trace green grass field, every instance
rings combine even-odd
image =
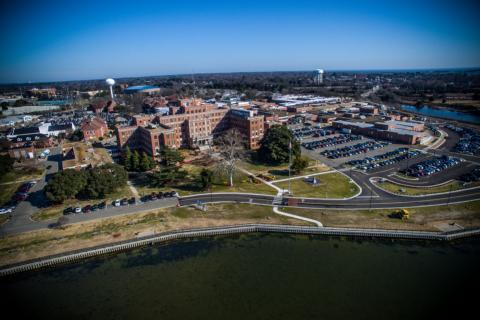
[[[344,175],[339,173],[330,173],[316,176],[316,178],[321,184],[314,186],[304,181],[303,178],[291,180],[291,186],[294,196],[317,198],[347,198],[353,196],[359,191],[358,187],[354,184]],[[280,182],[275,184],[284,189],[288,189],[289,185],[288,181]]]
[[[385,190],[396,194],[403,195],[425,195],[453,191],[472,187],[479,186],[480,184],[479,182],[473,183],[468,185],[464,185],[458,181],[454,181],[440,186],[434,187],[408,187],[399,185],[389,181],[385,181],[377,184],[377,186]]]
[[[22,183],[11,183],[7,184],[4,184],[0,185],[0,206],[4,205],[7,202],[11,199],[15,192],[19,187]]]

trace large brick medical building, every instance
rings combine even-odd
[[[118,127],[117,134],[117,142],[119,147],[123,148],[128,146],[132,149],[137,149],[154,156],[158,154],[163,146],[171,148],[187,147],[191,148],[211,145],[214,137],[233,127],[237,128],[244,136],[247,147],[251,149],[257,149],[264,133],[264,118],[252,110],[229,108],[221,108],[213,104],[204,103],[197,99],[182,99],[178,106],[174,105],[168,107],[168,115],[136,115],[132,117],[133,122],[131,126]]]

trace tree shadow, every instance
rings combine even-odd
[[[49,206],[50,206],[50,202],[45,195],[43,188],[42,190],[38,190],[30,193],[28,197],[25,201],[29,202],[33,207],[41,208],[45,208]]]
[[[270,170],[267,172],[273,175],[284,176],[288,176],[288,169],[276,169],[272,170]]]

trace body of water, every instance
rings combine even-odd
[[[416,113],[427,116],[436,117],[454,120],[472,123],[476,124],[480,124],[480,116],[473,114],[464,112],[460,112],[449,109],[439,108],[434,108],[427,106],[423,106],[419,108],[415,106],[409,105],[402,105],[401,108],[403,110]]]
[[[209,238],[179,242],[146,248],[113,256],[88,260],[83,263],[0,279],[3,296],[4,315],[10,307],[18,317],[25,312],[39,319],[298,319],[423,319],[449,312],[464,312],[477,306],[471,303],[479,283],[480,239],[456,243],[389,241],[383,240],[354,241],[335,238],[257,234],[251,234],[230,238]]]

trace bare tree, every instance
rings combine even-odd
[[[243,156],[245,152],[244,137],[242,133],[236,128],[233,128],[226,131],[217,141],[217,143],[222,160],[221,165],[222,169],[226,172],[229,179],[229,184],[231,188],[233,185],[233,178],[237,167],[237,163]]]
[[[133,112],[138,113],[142,113],[143,111],[143,107],[145,96],[141,93],[137,93],[129,95],[125,95],[125,101],[127,105],[133,109]]]

